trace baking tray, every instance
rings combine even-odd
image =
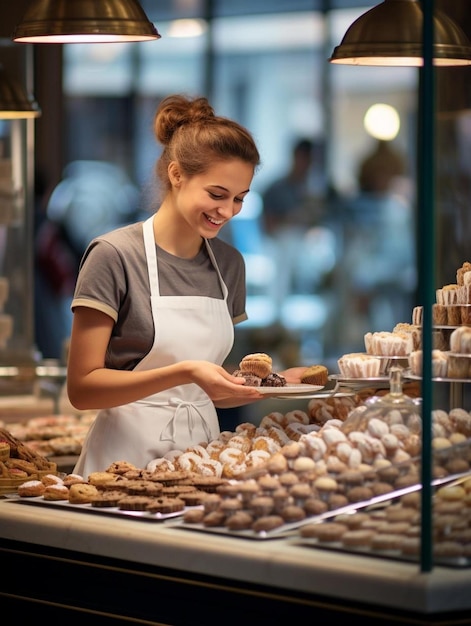
[[[29,505],[81,512],[89,514],[96,514],[126,519],[133,519],[142,520],[148,522],[162,522],[174,519],[182,516],[187,509],[200,508],[200,506],[192,507],[185,507],[183,510],[167,514],[157,513],[151,513],[144,511],[130,511],[122,510],[117,507],[93,507],[90,503],[82,504],[72,504],[67,501],[51,501],[45,500],[42,496],[32,497],[23,497],[16,494],[10,494],[3,496],[10,501],[24,505]]]
[[[263,540],[284,538],[295,533],[303,525],[320,522],[331,519],[340,514],[349,513],[383,504],[409,493],[421,490],[421,483],[417,483],[389,493],[376,496],[366,501],[362,502],[349,503],[348,505],[327,511],[321,514],[307,517],[300,521],[284,524],[273,530],[269,531],[256,532],[250,529],[244,530],[231,530],[222,526],[208,527],[200,523],[189,523],[179,519],[174,528],[230,537],[258,540]],[[445,477],[434,479],[431,484],[434,486],[440,486],[448,483],[454,484],[470,477],[470,472],[464,472],[466,473],[450,475]]]
[[[314,538],[302,538],[291,541],[291,543],[298,546],[325,550],[347,554],[351,554],[398,561],[418,563],[420,559],[420,554],[416,555],[411,555],[403,554],[398,550],[382,550],[363,547],[346,547],[339,542],[322,542]],[[467,568],[471,567],[471,558],[465,557],[446,557],[440,556],[433,559],[434,565],[446,566],[456,568]]]

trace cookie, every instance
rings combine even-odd
[[[185,506],[185,502],[180,498],[176,497],[172,497],[162,496],[163,497],[152,498],[150,502],[146,505],[146,509],[149,513],[153,513],[168,514],[183,511]]]
[[[126,493],[129,495],[137,495],[154,496],[158,496],[162,494],[163,490],[163,486],[161,483],[145,480],[128,480],[125,484]]]
[[[93,497],[90,502],[92,507],[100,508],[119,507],[119,501],[124,497],[122,491],[118,490],[113,491],[111,490],[109,491],[99,492],[97,496]]]
[[[132,495],[128,495],[122,497],[119,502],[118,506],[120,510],[131,511],[146,511],[148,506],[152,503],[152,498],[148,496]]]
[[[92,498],[96,497],[99,492],[96,486],[86,483],[77,483],[70,486],[69,491],[69,503],[74,504],[83,504],[90,503]]]

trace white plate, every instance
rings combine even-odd
[[[275,387],[261,386],[256,389],[262,394],[269,397],[280,397],[302,395],[304,396],[315,393],[324,388],[322,385],[300,384],[292,384],[288,383],[286,386],[280,387]]]

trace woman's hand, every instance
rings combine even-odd
[[[301,384],[301,378],[304,373],[308,368],[305,366],[300,366],[289,368],[278,373],[286,378],[287,383],[294,384]]]
[[[222,367],[216,365],[206,361],[192,361],[190,373],[193,382],[197,384],[204,390],[217,406],[226,408],[251,403],[264,397],[259,393],[256,387],[246,385],[243,378],[233,376]]]

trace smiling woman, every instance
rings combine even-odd
[[[245,267],[242,255],[232,246],[216,237],[223,225],[240,212],[259,161],[259,154],[253,138],[245,128],[230,119],[216,116],[207,99],[174,95],[162,100],[154,118],[154,132],[163,147],[156,169],[164,195],[156,213],[143,222],[131,224],[94,239],[88,247],[82,260],[72,306],[74,317],[70,346],[67,382],[70,400],[76,407],[101,409],[88,435],[74,472],[84,475],[101,470],[118,459],[125,459],[140,468],[173,449],[183,450],[192,445],[215,439],[220,434],[216,406],[226,408],[244,405],[263,398],[256,388],[244,385],[244,380],[228,373],[222,366],[233,345],[235,324],[246,319]]]

